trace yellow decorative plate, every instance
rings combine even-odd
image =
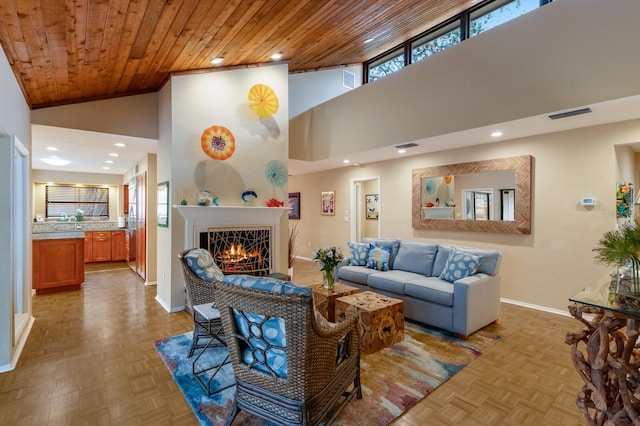
[[[269,86],[261,84],[257,84],[252,86],[248,94],[249,107],[258,115],[262,117],[270,117],[278,111],[279,105],[278,99],[274,91]]]

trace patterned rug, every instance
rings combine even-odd
[[[404,341],[372,354],[361,354],[361,376],[363,400],[354,399],[347,405],[334,424],[346,426],[355,425],[386,425],[413,406],[432,391],[481,355],[483,351],[499,341],[499,336],[481,330],[472,334],[465,342],[448,333],[406,321]],[[191,341],[191,332],[155,341],[156,349],[203,426],[224,424],[232,402],[234,386],[208,398],[192,374],[192,358],[187,358]],[[196,366],[204,366],[208,362],[223,359],[226,355],[226,348],[207,349]],[[212,389],[233,382],[232,365],[226,365],[212,383]],[[233,424],[252,425],[265,425],[263,421],[241,411]],[[367,420],[362,419],[365,412]]]

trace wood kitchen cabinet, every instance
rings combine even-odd
[[[71,239],[57,239],[33,241],[32,260],[33,267],[32,286],[37,295],[52,293],[62,291],[81,289],[81,285],[84,281],[84,240],[80,237]]]
[[[111,244],[111,231],[92,231],[92,252],[91,261],[95,262],[112,261]]]
[[[84,243],[84,262],[87,263],[92,261],[91,259],[93,251],[93,239],[91,233],[92,232],[85,232]]]
[[[111,261],[118,261],[127,260],[128,255],[127,250],[126,234],[125,231],[117,231],[111,231]]]

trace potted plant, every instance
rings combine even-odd
[[[597,247],[592,250],[596,253],[595,258],[597,262],[616,267],[616,285],[615,292],[629,293],[636,295],[640,294],[640,279],[638,275],[640,268],[640,222],[636,220],[633,222],[628,222],[622,225],[616,230],[606,232],[599,241]]]

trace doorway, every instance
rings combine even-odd
[[[360,241],[364,238],[380,238],[380,221],[381,209],[380,176],[372,176],[374,177],[351,178],[351,191],[350,200],[351,210],[350,241]]]

